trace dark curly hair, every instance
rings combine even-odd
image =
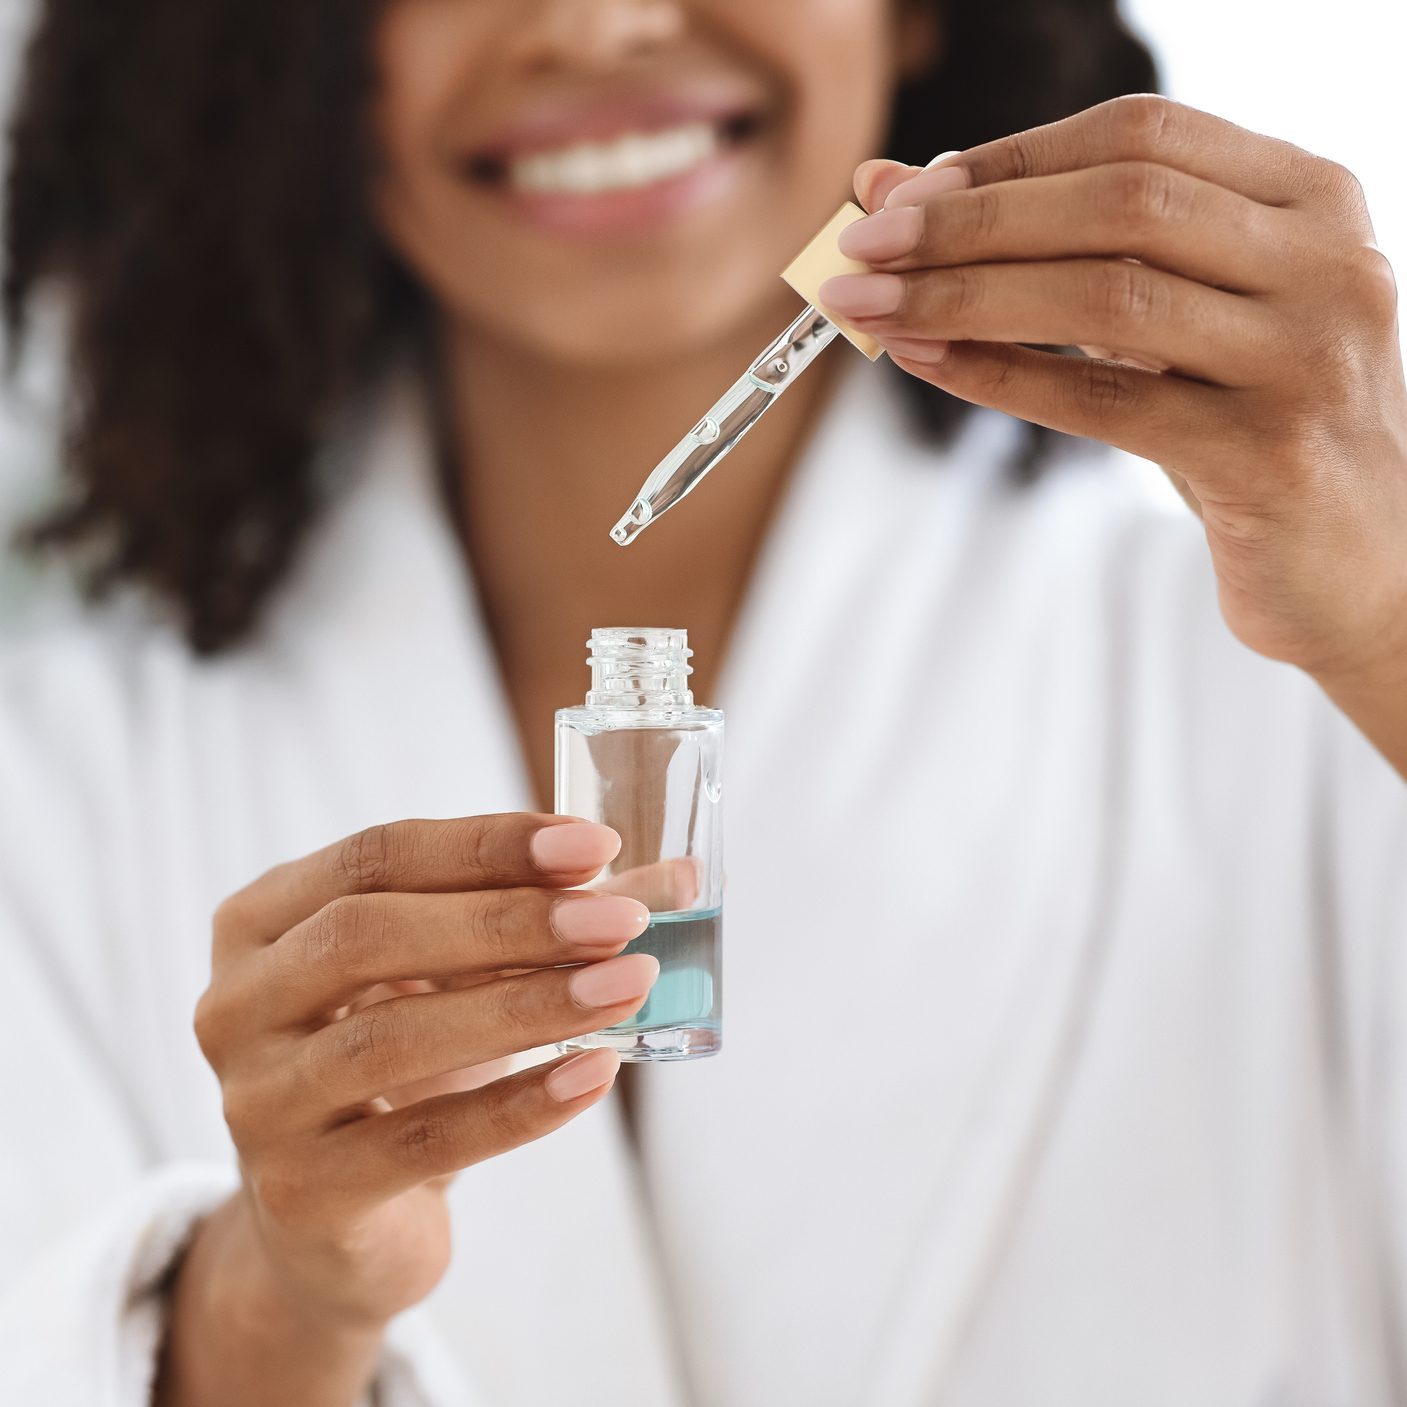
[[[30,545],[89,547],[95,591],[123,581],[142,582],[175,608],[194,650],[213,654],[245,637],[286,570],[317,507],[312,462],[335,414],[376,371],[378,360],[422,322],[420,297],[376,235],[367,198],[373,151],[367,116],[375,78],[368,35],[382,0],[45,0],[12,124],[3,301],[13,349],[22,344],[26,311],[40,282],[56,277],[68,295],[70,366],[66,459],[74,489],[68,502],[28,534]],[[1156,84],[1150,54],[1120,23],[1116,0],[923,0],[941,7],[945,41],[941,66],[898,91],[887,154],[920,165],[939,149],[967,147]],[[920,422],[937,437],[950,432],[966,408],[946,395],[905,376]]]

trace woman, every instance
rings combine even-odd
[[[0,750],[7,786],[0,909],[15,1008],[7,1021],[4,1362],[14,1402],[264,1404],[612,1402],[878,1404],[1390,1402],[1404,1390],[1402,951],[1407,931],[1407,410],[1389,277],[1352,178],[1318,158],[1147,96],[1152,71],[1108,5],[697,0],[128,5],[48,0],[17,116],[10,216],[11,321],[52,277],[70,334],[69,495],[40,534],[62,563],[6,630]],[[638,1010],[656,967],[622,951],[643,919],[628,899],[563,897],[612,858],[614,834],[550,815],[550,710],[579,699],[586,631],[638,618],[690,628],[699,698],[730,709],[728,1047],[721,1060],[618,1074],[609,1052],[541,1062],[541,1047]],[[832,351],[685,508],[621,553],[605,534],[648,468],[797,309],[777,275],[855,180],[868,210],[846,247],[877,271],[826,285],[825,302],[883,340],[899,370]],[[1196,514],[1166,512],[1139,468],[1020,422],[1113,444],[1164,464]],[[110,589],[96,605],[64,593],[75,560]]]

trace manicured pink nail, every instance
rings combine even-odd
[[[948,341],[927,339],[881,338],[882,345],[891,357],[911,361],[931,367],[941,364],[950,355],[951,345]]]
[[[658,978],[660,968],[658,960],[650,954],[638,953],[621,956],[575,970],[567,983],[570,994],[579,1005],[591,1008],[602,1008],[622,1004],[645,996]]]
[[[886,209],[918,204],[936,196],[967,188],[970,184],[970,176],[967,170],[959,165],[927,169],[921,174],[901,183],[889,194],[884,203]]]
[[[534,835],[530,843],[530,854],[534,863],[545,872],[559,874],[573,874],[598,871],[616,857],[621,847],[620,837],[610,828],[596,823],[573,821],[547,826]]]
[[[550,1072],[543,1083],[550,1097],[559,1102],[569,1102],[605,1085],[615,1077],[620,1065],[620,1058],[616,1051],[604,1048],[586,1052],[567,1061]]]
[[[826,280],[816,292],[822,310],[829,309],[845,317],[873,317],[893,314],[899,307],[903,297],[904,281],[899,275],[880,273],[838,275]]]
[[[636,900],[621,896],[587,894],[564,898],[553,905],[550,914],[551,928],[564,943],[580,945],[615,945],[630,941],[643,933],[651,920],[649,910]]]
[[[838,248],[847,257],[868,263],[876,263],[899,258],[914,251],[922,238],[923,212],[916,204],[892,208],[886,208],[846,227],[839,236]]]

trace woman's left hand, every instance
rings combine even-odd
[[[1392,270],[1378,249],[1360,185],[1344,168],[1160,97],[1140,96],[1107,103],[1061,122],[969,150],[930,170],[869,161],[857,173],[857,194],[873,215],[846,230],[841,249],[881,272],[843,276],[823,284],[819,300],[879,339],[900,367],[959,397],[1069,433],[1096,438],[1162,464],[1206,526],[1227,623],[1252,650],[1302,666],[1337,696],[1397,686],[1407,712],[1407,405]],[[1034,350],[1021,344],[1085,347],[1091,359]]]

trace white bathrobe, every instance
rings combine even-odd
[[[377,1392],[388,1407],[614,1407],[625,1400],[660,1407],[1302,1407],[1407,1401],[1407,787],[1301,674],[1248,653],[1223,627],[1199,524],[1167,507],[1150,468],[1089,447],[1024,489],[1003,474],[1016,427],[981,413],[944,454],[909,435],[888,369],[858,366],[820,428],[766,550],[716,702],[729,712],[725,1047],[720,1059],[645,1071],[638,1160],[611,1099],[554,1136],[462,1174],[452,1189],[456,1255],[440,1288],[396,1325]],[[190,1020],[209,970],[209,915],[220,898],[267,868],[376,821],[527,808],[529,786],[472,588],[439,501],[413,396],[389,403],[255,645],[202,664],[133,600],[85,612],[50,582],[11,590],[0,654],[0,1293],[0,1401],[8,1407],[136,1407],[145,1400],[163,1309],[154,1288],[195,1218],[234,1185],[232,1150]]]

